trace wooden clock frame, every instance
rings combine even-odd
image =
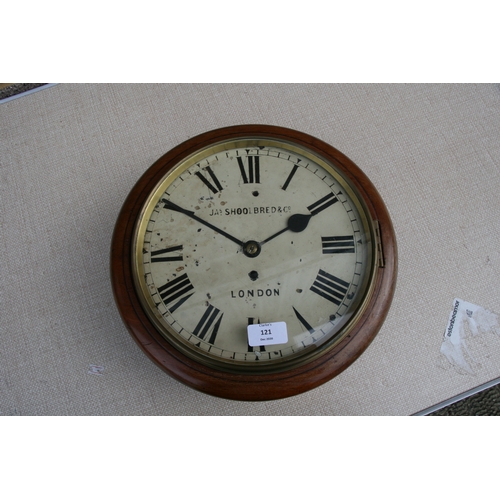
[[[395,236],[391,220],[383,200],[367,176],[348,158],[338,150],[322,141],[307,134],[286,128],[266,125],[242,125],[228,127],[207,132],[192,138],[177,146],[157,160],[138,181],[126,199],[118,217],[111,243],[111,282],[116,303],[123,320],[133,338],[148,357],[171,376],[197,390],[219,397],[240,400],[269,400],[292,396],[312,389],[330,380],[351,365],[369,345],[379,330],[388,312],[394,291],[397,272],[397,249]],[[331,349],[307,363],[282,372],[259,374],[230,373],[212,368],[190,358],[179,351],[160,334],[142,308],[134,283],[132,268],[133,251],[132,244],[136,223],[145,201],[168,170],[193,153],[216,142],[253,136],[290,141],[310,150],[334,164],[355,187],[364,201],[372,219],[378,222],[383,259],[377,270],[373,291],[368,303],[350,333]]]

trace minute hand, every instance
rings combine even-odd
[[[224,231],[208,222],[200,218],[193,212],[185,209],[181,207],[166,199],[162,199],[161,202],[164,203],[164,207],[171,210],[184,214],[193,219],[210,228],[234,242],[240,246],[243,246],[243,242]]]
[[[287,222],[287,227],[284,228],[261,242],[261,245],[270,241],[279,235],[289,230],[293,232],[301,232],[305,230],[312,216],[316,215],[338,201],[338,198],[332,193],[330,193],[306,208],[311,212],[308,214],[295,214],[290,217]]]

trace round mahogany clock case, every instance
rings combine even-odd
[[[116,223],[111,245],[111,278],[116,303],[129,332],[147,356],[171,376],[193,388],[220,397],[242,400],[266,400],[293,396],[326,383],[355,361],[378,333],[391,304],[397,273],[397,250],[393,227],[386,206],[370,180],[352,161],[334,147],[303,132],[269,125],[240,125],[210,131],[190,139],[163,155],[143,174],[126,199]]]

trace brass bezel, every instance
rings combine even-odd
[[[248,374],[281,372],[303,365],[316,359],[338,345],[355,327],[359,318],[365,310],[372,296],[379,262],[375,225],[363,197],[358,190],[334,162],[303,146],[288,140],[265,137],[256,135],[241,138],[218,141],[187,156],[170,168],[152,190],[142,207],[134,229],[132,241],[132,271],[134,283],[142,308],[163,338],[190,358],[212,368],[233,373]],[[345,325],[330,339],[318,346],[314,345],[284,359],[262,361],[257,364],[209,356],[205,351],[195,350],[193,344],[183,340],[168,324],[160,319],[144,280],[140,278],[144,273],[142,254],[145,230],[155,207],[166,190],[176,178],[193,165],[214,154],[227,150],[260,146],[282,148],[305,157],[317,164],[333,176],[346,192],[358,211],[367,240],[367,251],[370,262],[362,282],[359,286],[366,291],[356,298],[354,312]]]

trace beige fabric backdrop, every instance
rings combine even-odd
[[[476,362],[474,376],[454,368],[439,354],[444,331],[455,296],[500,313],[500,199],[500,87],[496,85],[173,85],[94,85],[62,84],[0,105],[0,247],[1,251],[0,326],[0,415],[409,415],[500,376],[500,338],[491,332],[469,339],[467,345]],[[341,150],[361,167],[378,188],[392,216],[399,245],[399,277],[393,305],[381,332],[361,358],[334,380],[310,392],[288,399],[261,403],[233,402],[201,394],[171,379],[143,355],[122,324],[113,301],[108,268],[110,238],[120,206],[136,180],[158,157],[180,142],[209,129],[244,123],[264,123],[294,128],[316,136]],[[92,373],[91,365],[102,367],[102,374]]]

